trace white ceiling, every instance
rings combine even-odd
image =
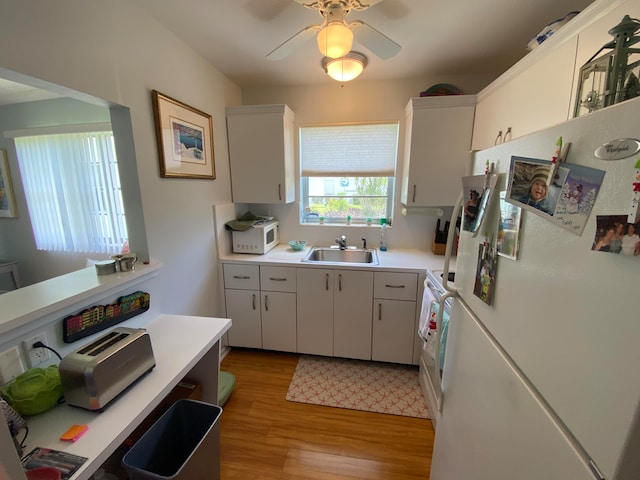
[[[5,105],[43,100],[60,97],[60,95],[33,87],[19,83],[0,78],[0,106]]]
[[[446,79],[448,75],[481,74],[497,77],[527,53],[527,43],[548,24],[572,11],[585,9],[594,0],[449,0],[444,2],[433,0],[374,0],[380,2],[363,11],[351,10],[346,21],[362,20],[402,46],[397,56],[383,61],[358,42],[357,28],[353,50],[366,54],[369,62],[363,74],[353,82],[427,77]],[[319,25],[323,20],[316,10],[306,8],[293,0],[132,0],[218,68],[223,73],[242,88],[308,85],[333,82],[321,68],[322,57],[312,36],[286,58],[276,61],[265,59],[266,54],[308,25]],[[55,95],[0,79],[0,105],[51,98]]]
[[[594,0],[437,0],[384,0],[363,11],[350,11],[346,21],[362,20],[402,46],[402,50],[394,57],[383,62],[358,42],[358,29],[355,33],[354,50],[364,53],[369,58],[369,64],[360,80],[382,80],[427,77],[431,78],[457,74],[490,74],[497,77],[527,53],[526,44],[548,24],[572,11],[583,9]],[[315,11],[289,0],[133,0],[207,59],[241,87],[304,85],[332,82],[321,68],[321,57],[313,36],[285,59],[277,61],[267,60],[265,55],[306,26],[320,24],[323,18]]]

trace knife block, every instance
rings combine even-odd
[[[436,243],[435,240],[432,243],[432,252],[436,255],[445,255],[446,251],[446,243]]]

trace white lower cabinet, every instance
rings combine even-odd
[[[372,360],[378,361],[408,364],[413,364],[413,352],[416,327],[416,298],[418,278],[418,274],[376,272],[374,283],[373,319],[372,332]]]
[[[271,350],[293,352],[297,352],[296,332],[297,328],[296,321],[296,273],[295,268],[287,267],[272,267],[260,266],[262,334],[262,348]]]
[[[252,348],[407,364],[412,364],[416,325],[416,301],[418,274],[367,271],[359,270],[224,264],[226,315],[233,321],[228,336],[229,346]]]
[[[406,364],[411,364],[413,360],[413,346],[415,332],[414,328],[415,322],[416,302],[406,301],[375,299],[375,306],[372,336],[372,360]]]
[[[373,291],[373,272],[345,270],[298,268],[297,283],[298,352],[302,353],[370,360],[371,356],[371,314]]]
[[[226,314],[232,321],[232,326],[228,333],[229,346],[260,348],[281,351],[296,352],[296,314],[295,269],[286,267],[266,267],[224,264]]]
[[[260,294],[259,290],[245,290],[225,289],[226,314],[232,321],[232,326],[228,332],[229,346],[253,348],[262,348],[262,333],[260,303]]]
[[[334,315],[333,356],[340,357],[367,360],[371,360],[371,344],[372,324],[371,320],[373,287],[373,272],[341,270],[334,271],[335,278],[334,289]]]

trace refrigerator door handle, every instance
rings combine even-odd
[[[442,278],[442,284],[444,289],[455,295],[458,293],[456,288],[448,284],[449,266],[453,242],[455,235],[455,228],[449,228],[445,252],[444,267],[444,272]],[[464,198],[463,192],[461,191],[457,199],[451,216],[450,225],[456,225],[458,216],[460,214]]]
[[[605,478],[595,463],[591,458],[589,461],[589,467],[597,480],[606,480]]]

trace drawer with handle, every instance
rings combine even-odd
[[[262,291],[287,292],[296,292],[296,269],[292,267],[280,267],[260,266],[260,283]]]
[[[398,300],[411,300],[415,302],[416,298],[418,279],[418,275],[411,273],[401,273],[375,272],[374,277],[374,298]]]
[[[259,266],[255,265],[247,265],[225,264],[223,265],[224,277],[224,285],[226,289],[260,290],[260,285]]]

